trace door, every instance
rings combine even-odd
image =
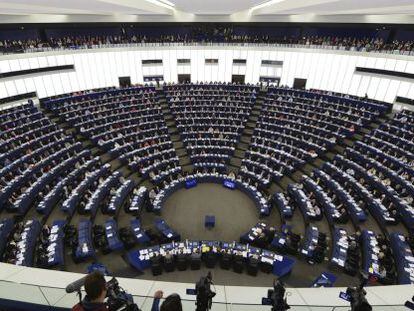
[[[182,84],[185,83],[190,83],[191,81],[191,75],[189,74],[178,74],[178,83]]]
[[[235,83],[244,84],[245,79],[245,75],[232,75],[232,83]]]
[[[293,88],[298,89],[305,89],[306,87],[306,85],[307,79],[296,78],[295,77],[294,82]]]
[[[119,83],[120,87],[127,87],[131,86],[131,81],[129,76],[125,77],[119,77]]]

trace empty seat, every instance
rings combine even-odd
[[[232,260],[232,256],[229,254],[226,253],[222,255],[220,262],[220,266],[222,269],[229,270],[231,266]]]
[[[199,270],[201,267],[201,254],[197,253],[193,253],[191,256],[191,261],[190,266],[191,270]]]
[[[247,268],[247,272],[249,275],[256,276],[258,272],[259,268],[259,262],[258,260],[254,258],[250,258],[248,261]]]
[[[177,254],[177,268],[179,271],[183,271],[187,270],[188,266],[188,260],[187,256],[183,254],[179,254],[178,256]]]
[[[234,257],[233,264],[233,271],[237,273],[242,273],[244,269],[244,264],[243,257],[238,255]]]
[[[170,255],[171,256],[166,256],[164,259],[164,268],[166,272],[173,272],[175,270],[175,266],[174,257]]]
[[[204,260],[207,268],[214,268],[217,262],[217,256],[216,254],[212,252],[209,252],[205,254]]]
[[[161,257],[159,256],[155,257],[153,257],[150,259],[151,265],[151,269],[153,276],[157,276],[162,274]]]
[[[271,264],[263,262],[261,262],[259,266],[260,266],[260,270],[265,273],[271,273],[273,269],[273,266]]]

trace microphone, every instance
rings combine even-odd
[[[84,284],[84,282],[87,276],[85,276],[73,282],[68,285],[67,285],[66,289],[65,289],[68,294],[75,292],[78,292]]]

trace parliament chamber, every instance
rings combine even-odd
[[[142,310],[150,310],[154,288],[182,295],[184,310],[194,310],[194,299],[187,292],[200,277],[211,272],[217,291],[212,310],[270,310],[260,302],[276,279],[282,281],[291,293],[286,296],[293,310],[345,310],[349,303],[338,297],[345,287],[359,287],[362,277],[374,310],[401,310],[414,292],[414,30],[406,18],[390,15],[396,23],[388,25],[380,17],[377,24],[349,22],[341,15],[342,23],[320,16],[306,24],[298,21],[247,23],[220,22],[212,24],[196,13],[196,22],[183,15],[183,24],[170,21],[170,16],[160,9],[153,13],[166,14],[167,22],[158,22],[157,15],[144,22],[122,21],[114,14],[106,24],[75,14],[65,21],[52,14],[43,23],[35,13],[21,28],[22,16],[0,21],[0,308],[15,310],[24,306],[5,303],[12,299],[34,306],[46,305],[66,311],[77,296],[62,293],[67,284],[93,270],[119,279],[124,288],[129,290]],[[255,16],[266,16],[264,8],[258,2]]]

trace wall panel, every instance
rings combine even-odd
[[[37,91],[40,97],[55,95],[87,89],[114,86],[119,85],[118,76],[130,76],[132,84],[143,83],[143,75],[163,75],[166,82],[177,82],[177,74],[191,74],[191,81],[231,81],[232,74],[245,75],[245,83],[258,83],[260,76],[280,76],[282,85],[292,86],[295,78],[307,79],[307,88],[323,89],[363,96],[367,93],[370,98],[392,102],[398,96],[414,98],[414,81],[355,73],[355,66],[396,71],[414,73],[414,57],[383,55],[371,53],[353,53],[341,51],[307,50],[282,48],[234,47],[177,47],[164,48],[140,48],[128,49],[124,48],[81,51],[61,51],[32,54],[16,55],[14,60],[10,55],[0,57],[0,72],[4,72],[60,65],[74,64],[75,72],[62,72],[47,76],[32,76],[6,81],[0,81],[0,98],[16,95],[24,92]],[[141,59],[163,59],[163,66],[142,66]],[[261,60],[279,60],[284,62],[283,67],[261,66]],[[177,58],[191,59],[190,65],[177,65]],[[233,66],[233,59],[246,59],[246,65]],[[214,58],[219,60],[218,64],[205,65],[205,58]]]

